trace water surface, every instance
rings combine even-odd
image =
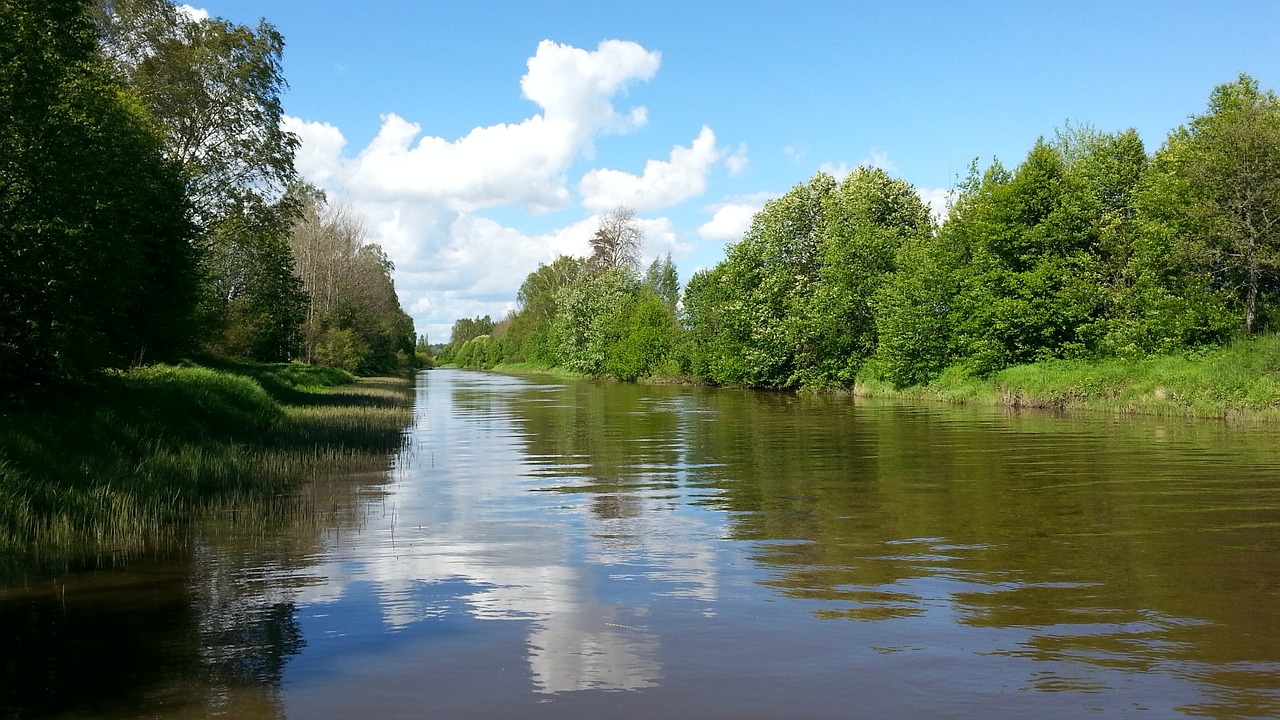
[[[705,389],[650,387],[439,370],[420,375],[411,440],[390,471],[333,481],[307,495],[308,510],[268,527],[210,523],[191,546],[154,559],[97,559],[82,570],[10,569],[0,590],[0,715],[23,717],[855,718],[1280,717],[1280,455],[1275,428],[1173,420],[1069,416]]]

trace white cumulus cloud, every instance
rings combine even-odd
[[[602,210],[618,206],[625,206],[641,211],[658,209],[677,204],[705,192],[708,172],[720,159],[724,153],[717,147],[714,132],[705,125],[698,136],[689,147],[678,146],[672,149],[669,161],[649,160],[641,176],[610,169],[594,169],[585,174],[579,185],[583,205],[589,209]]]
[[[732,154],[725,158],[725,165],[729,170],[731,175],[737,176],[745,172],[749,166],[748,152],[746,143],[741,143],[738,147]]]
[[[575,159],[593,154],[595,139],[602,134],[629,131],[645,123],[646,113],[642,106],[620,111],[612,101],[630,82],[650,79],[659,67],[660,55],[631,42],[608,40],[592,52],[543,40],[528,62],[528,71],[520,82],[524,96],[541,107],[542,112],[515,123],[478,127],[455,141],[423,134],[423,126],[394,114],[385,114],[377,136],[354,159],[341,156],[346,143],[338,127],[286,117],[285,126],[304,139],[298,160],[300,172],[317,183],[338,185],[354,199],[434,201],[460,213],[498,205],[521,204],[539,210],[565,207],[571,202],[564,175]]]
[[[197,22],[210,19],[210,14],[207,10],[186,4],[181,4],[176,6],[176,8],[180,15],[190,21]]]
[[[754,217],[774,195],[770,194],[758,194],[711,207],[714,212],[712,219],[699,227],[696,231],[700,237],[710,240],[737,241],[749,230]]]
[[[660,65],[660,53],[646,50],[635,42],[612,40],[602,41],[594,52],[544,40],[540,43],[534,56],[527,62],[528,72],[520,81],[524,96],[544,108],[546,121],[581,143],[588,143],[595,130],[624,131],[645,123],[646,118],[645,108],[635,108],[625,114],[619,113],[608,100],[634,80],[650,80]]]
[[[298,136],[300,144],[295,157],[295,167],[302,176],[319,185],[324,185],[342,173],[344,164],[342,154],[347,142],[339,129],[330,123],[310,122],[286,115],[282,122],[283,129]]]
[[[917,192],[922,200],[930,207],[931,213],[935,220],[940,223],[946,218],[953,195],[953,191],[945,188],[917,188]]]
[[[349,164],[345,185],[356,196],[441,201],[454,210],[467,211],[502,204],[523,204],[543,208],[567,206],[570,196],[560,176],[582,146],[575,146],[565,133],[552,129],[540,115],[517,125],[500,125],[477,128],[461,139],[450,141],[437,137],[419,137],[422,127],[393,114],[384,116],[382,128],[370,144]]]
[[[566,208],[573,202],[567,174],[578,158],[592,158],[600,136],[633,131],[647,122],[646,108],[618,106],[630,83],[650,80],[660,67],[661,55],[631,41],[605,40],[592,51],[544,40],[538,45],[519,84],[522,92],[540,111],[513,122],[477,127],[456,140],[432,136],[419,124],[396,114],[384,114],[379,132],[370,143],[350,156],[342,130],[331,124],[287,116],[282,125],[302,140],[295,163],[302,176],[350,204],[365,219],[371,240],[382,245],[396,266],[397,290],[420,330],[436,341],[445,340],[454,319],[488,313],[497,320],[512,307],[516,291],[527,274],[560,254],[585,255],[597,219],[588,218],[547,234],[528,234],[477,214],[483,208],[519,206],[535,212]],[[687,175],[716,150],[710,130],[689,148],[676,148],[671,163]],[[661,248],[676,248],[675,236],[666,220],[646,220],[646,229]],[[698,178],[679,179],[669,172],[660,183],[668,194],[688,192]]]

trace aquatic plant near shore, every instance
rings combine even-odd
[[[223,368],[154,366],[108,376],[77,393],[46,397],[0,414],[0,550],[48,550],[87,546],[99,551],[131,550],[180,537],[188,525],[206,511],[247,506],[291,494],[308,479],[386,464],[404,442],[404,430],[412,420],[409,380],[395,378],[361,379],[288,365]]]

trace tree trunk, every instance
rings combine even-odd
[[[1259,295],[1260,269],[1257,262],[1254,260],[1249,263],[1247,296],[1246,301],[1246,335],[1254,335]]]

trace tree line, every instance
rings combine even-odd
[[[618,210],[602,221],[588,258],[563,257],[532,272],[521,287],[515,312],[473,337],[456,334],[441,358],[468,366],[527,361],[627,379],[672,374],[715,384],[770,388],[849,388],[864,380],[904,387],[925,384],[948,372],[986,376],[1010,366],[1054,359],[1134,358],[1193,350],[1276,329],[1280,315],[1280,100],[1246,74],[1213,89],[1204,111],[1173,131],[1152,155],[1134,130],[1110,133],[1070,125],[1036,142],[1022,162],[1011,170],[996,160],[984,169],[975,162],[956,188],[940,224],[911,185],[876,168],[860,167],[841,181],[821,173],[765,205],[741,240],[728,246],[723,262],[694,274],[681,294],[668,256],[641,275],[634,261],[610,264],[607,245],[619,217],[634,228],[633,216]]]
[[[0,231],[0,383],[11,388],[89,377],[100,370],[207,353],[261,361],[304,359],[360,372],[388,372],[414,362],[414,327],[396,299],[389,260],[346,209],[331,206],[321,192],[300,182],[293,164],[299,139],[281,128],[283,36],[265,19],[255,27],[191,16],[167,0],[0,0]]]
[[[592,253],[585,257],[561,256],[551,263],[542,265],[527,277],[518,292],[519,309],[495,324],[489,316],[459,319],[453,326],[450,343],[436,356],[439,362],[486,368],[502,362],[523,362],[559,367],[591,375],[607,375],[629,380],[678,372],[674,347],[681,334],[678,310],[679,284],[677,270],[669,255],[655,260],[642,273],[640,257],[644,236],[631,209],[619,207],[605,214],[591,240]]]

